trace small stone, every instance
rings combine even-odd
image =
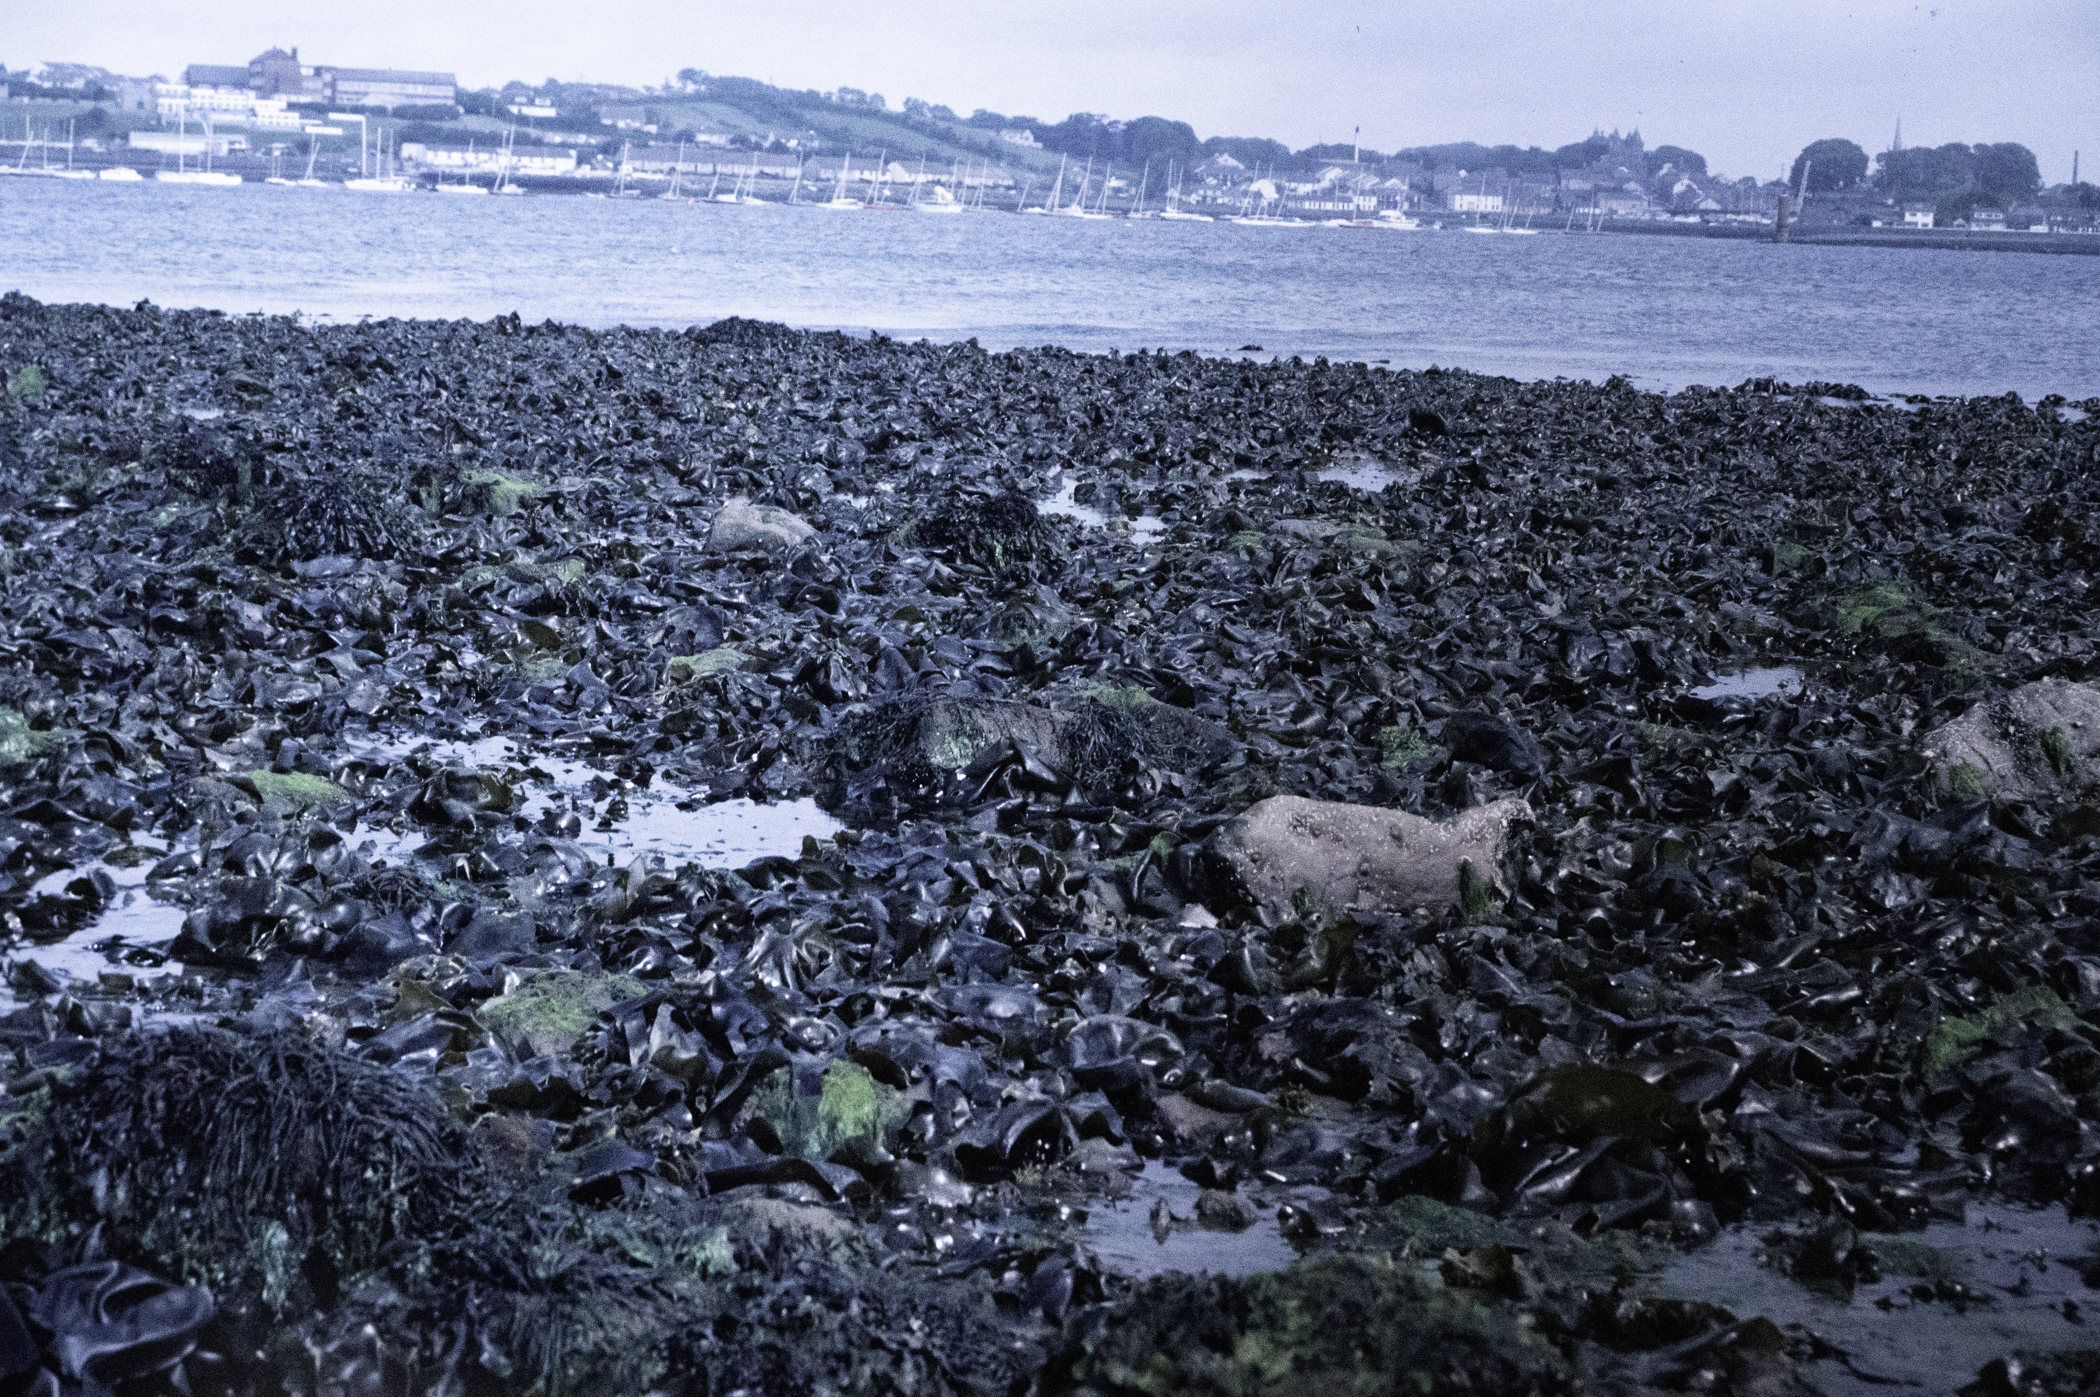
[[[1207,1230],[1241,1232],[1252,1226],[1256,1220],[1255,1210],[1250,1202],[1235,1192],[1212,1189],[1206,1189],[1199,1194],[1196,1211],[1198,1224]]]
[[[715,517],[707,537],[706,546],[710,551],[731,551],[744,548],[757,548],[771,553],[792,549],[815,536],[817,530],[794,514],[773,506],[755,504],[746,497],[732,497],[725,501]]]
[[[1288,914],[1304,889],[1330,912],[1353,906],[1364,910],[1403,911],[1418,907],[1444,908],[1461,903],[1461,868],[1470,864],[1476,879],[1499,888],[1509,828],[1533,820],[1532,810],[1523,800],[1507,799],[1462,811],[1445,822],[1381,807],[1278,796],[1259,802],[1220,829],[1210,843],[1214,863],[1222,863],[1250,899]]]

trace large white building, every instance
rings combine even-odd
[[[245,87],[195,86],[184,83],[161,83],[154,86],[155,111],[165,121],[206,121],[273,130],[301,130],[302,118],[288,109],[284,99],[261,96]]]

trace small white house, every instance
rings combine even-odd
[[[1448,195],[1448,209],[1456,213],[1490,213],[1501,212],[1504,207],[1504,197],[1500,194],[1472,193],[1454,193]]]
[[[1910,202],[1902,205],[1902,226],[1908,228],[1931,229],[1935,223],[1935,209],[1931,203]]]

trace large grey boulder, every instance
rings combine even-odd
[[[2100,687],[2053,678],[2026,685],[1978,704],[1958,718],[1927,735],[1924,745],[1943,795],[1965,800],[1989,798],[2035,802],[2061,798],[2078,799],[2100,792]]]
[[[1461,903],[1461,868],[1469,864],[1478,880],[1503,890],[1501,869],[1511,826],[1532,821],[1532,810],[1523,800],[1507,799],[1463,811],[1445,821],[1433,821],[1399,810],[1278,795],[1258,803],[1219,829],[1209,845],[1213,869],[1222,864],[1249,897],[1287,914],[1299,889],[1309,889],[1331,910],[1350,906],[1377,911],[1441,910]]]
[[[756,547],[771,552],[780,552],[794,548],[815,535],[815,528],[792,513],[773,506],[755,504],[746,497],[732,497],[725,501],[716,515],[706,539],[706,548],[714,552]]]

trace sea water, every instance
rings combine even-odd
[[[2100,341],[2087,322],[2100,297],[2100,257],[1802,245],[1730,240],[1552,232],[1532,239],[1322,228],[1297,231],[1143,220],[1088,222],[986,213],[939,219],[777,205],[758,207],[561,197],[468,200],[245,185],[224,189],[48,180],[0,180],[0,287],[48,301],[301,313],[319,322],[390,316],[486,318],[515,311],[528,321],[682,327],[734,314],[807,326],[1006,347],[1057,344],[1080,350],[1159,348],[1254,358],[1327,356],[1401,368],[1456,367],[1529,379],[1623,377],[1646,389],[1733,385],[1755,376],[1856,383],[1878,393],[2100,396]]]

